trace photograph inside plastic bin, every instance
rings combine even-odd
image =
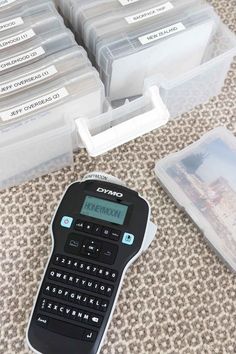
[[[234,135],[225,128],[219,127],[204,135],[200,140],[181,151],[173,154],[156,163],[155,172],[158,179],[171,197],[176,201],[177,205],[186,211],[202,231],[209,243],[230,267],[236,272],[236,221],[235,217],[236,195],[236,139]]]

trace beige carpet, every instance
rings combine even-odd
[[[66,186],[73,181],[79,179],[88,171],[101,170],[115,175],[126,181],[128,186],[141,192],[150,202],[153,209],[152,217],[159,226],[159,232],[149,251],[138,260],[128,272],[107,337],[101,354],[236,354],[236,278],[222,263],[206,244],[202,235],[185,214],[176,208],[171,200],[156,182],[153,171],[155,161],[190,144],[212,128],[223,124],[236,133],[236,63],[234,62],[221,95],[163,128],[96,159],[89,158],[83,150],[76,155],[74,167],[48,175],[21,186],[0,192],[0,354],[23,354],[30,353],[25,344],[25,332],[34,297],[50,251],[51,243],[48,227],[55,208]],[[213,4],[225,22],[232,30],[236,31],[236,0],[214,0]]]

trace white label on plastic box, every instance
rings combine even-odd
[[[122,6],[126,6],[133,3],[140,1],[141,0],[119,0],[119,2],[120,2]]]
[[[62,88],[57,90],[47,95],[43,96],[19,106],[18,106],[6,111],[0,112],[0,119],[3,121],[8,121],[14,119],[16,119],[20,117],[33,112],[57,102],[62,99],[69,95],[68,90],[64,87]]]
[[[4,22],[0,23],[0,32],[6,31],[6,30],[14,28],[24,24],[24,22],[22,18],[20,17],[16,17],[18,18],[15,18],[11,20]]]
[[[12,58],[5,61],[0,62],[0,72],[6,70],[10,69],[16,66],[30,61],[45,54],[45,50],[41,47],[39,47],[35,49],[17,56],[13,57]]]
[[[25,88],[33,84],[40,82],[49,78],[53,76],[58,73],[57,68],[53,65],[49,67],[34,73],[34,74],[29,75],[25,76],[13,81],[0,85],[0,95],[5,95],[5,94],[13,92],[19,89]]]
[[[30,39],[36,35],[34,31],[31,29],[29,30],[14,36],[8,38],[3,40],[4,41],[0,41],[0,50],[2,50],[8,48],[26,41]]]
[[[17,1],[18,0],[0,0],[0,8],[8,5],[13,3]]]
[[[140,41],[142,45],[153,42],[154,41],[159,40],[163,38],[167,37],[171,35],[182,31],[186,29],[186,28],[183,24],[179,22],[170,26],[154,32],[148,34],[141,37],[139,37],[139,41]]]
[[[147,19],[152,17],[157,16],[170,10],[174,8],[174,6],[170,3],[172,2],[166,2],[165,4],[155,7],[154,7],[150,9],[136,14],[131,16],[125,17],[125,19],[128,23],[129,24],[133,24]]]

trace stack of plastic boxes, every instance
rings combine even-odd
[[[71,31],[67,29],[53,2],[44,0],[0,0],[0,121],[1,135],[8,129],[13,129],[21,123],[26,123],[46,116],[59,118],[65,115],[71,119],[81,116],[90,117],[101,113],[104,100],[104,89],[97,72],[91,65],[83,48],[78,46]]]
[[[107,94],[112,101],[141,95],[143,91],[143,85],[146,78],[159,74],[166,79],[174,79],[180,75],[200,65],[206,53],[207,48],[216,30],[218,20],[212,7],[203,1],[199,0],[139,0],[135,1],[129,0],[59,0],[59,6],[61,11],[84,44],[92,61],[96,64],[105,85]]]
[[[88,123],[82,119],[77,120],[77,127],[82,140],[90,154],[97,155],[159,127],[164,124],[170,119],[188,111],[198,105],[206,102],[212,97],[220,93],[233,58],[236,53],[236,37],[222,22],[210,4],[203,0],[54,0],[68,25],[74,33],[78,42],[86,48],[89,57],[99,72],[106,89],[106,95],[113,108],[97,117],[92,118]]]
[[[73,160],[73,151],[84,145],[91,156],[96,156],[153,130],[167,123],[169,119],[174,118],[220,93],[233,58],[236,53],[236,39],[234,34],[224,25],[211,6],[203,0],[54,0],[60,12],[78,40],[84,47],[97,70],[92,67],[84,50],[77,45],[71,32],[66,29],[52,2],[45,0],[0,0],[0,188],[13,185],[71,164]],[[103,82],[106,89],[105,97]]]

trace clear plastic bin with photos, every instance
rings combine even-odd
[[[236,137],[224,127],[219,127],[204,135],[200,140],[181,151],[173,154],[156,163],[155,171],[157,178],[170,196],[174,199],[177,205],[187,213],[200,229],[212,247],[231,268],[236,272]]]

